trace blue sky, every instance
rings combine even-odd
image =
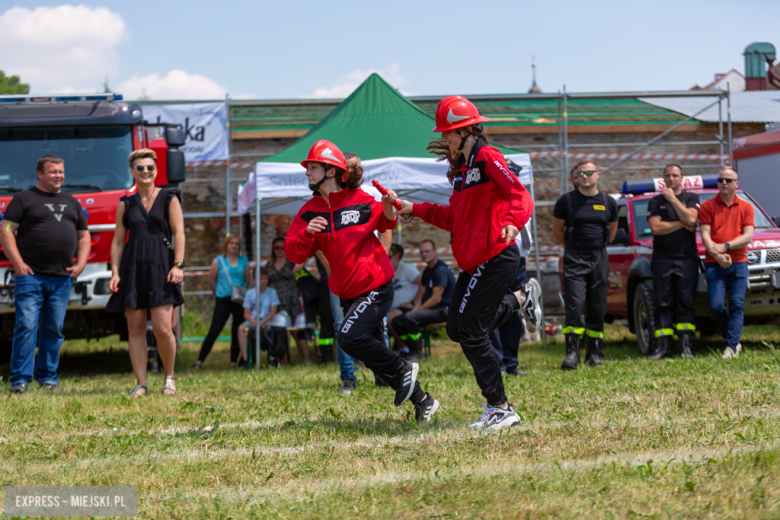
[[[107,75],[112,89],[125,91],[131,98],[142,92],[154,99],[223,97],[226,91],[233,97],[260,98],[343,97],[371,72],[376,70],[403,92],[414,94],[464,94],[526,92],[531,83],[530,57],[536,56],[538,82],[544,91],[557,91],[565,84],[569,92],[684,89],[711,81],[714,73],[743,68],[742,50],[753,41],[770,41],[780,48],[780,0],[697,0],[642,2],[619,1],[493,2],[457,1],[334,2],[158,1],[106,1],[65,6],[62,2],[17,2],[0,0],[0,70],[23,76],[34,92],[69,91],[95,91]]]

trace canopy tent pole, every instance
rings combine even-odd
[[[534,250],[537,279],[540,285],[542,285],[542,277],[543,277],[540,266],[537,225],[537,212],[535,203],[534,186],[533,171],[531,170],[530,194],[534,203],[534,210],[532,214],[533,224]],[[546,351],[547,348],[547,341],[545,327],[545,319],[544,306],[542,302],[540,302],[541,310],[541,330],[543,347]]]
[[[261,243],[260,245],[261,235],[261,198],[256,196],[255,201],[256,226],[255,237],[255,289],[256,301],[255,305],[256,313],[255,338],[255,370],[260,370],[260,332],[259,315],[260,293],[259,285],[260,273]]]

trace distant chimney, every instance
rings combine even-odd
[[[776,50],[773,44],[766,42],[759,42],[749,45],[744,51],[745,63],[746,90],[751,91],[768,90],[767,69],[767,63],[772,64],[776,58]]]

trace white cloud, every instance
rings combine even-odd
[[[118,85],[115,91],[124,95],[125,99],[133,100],[145,97],[155,100],[181,100],[190,99],[209,100],[224,99],[228,89],[211,79],[200,75],[190,74],[182,70],[175,69],[162,77],[156,73],[143,76],[134,76]]]
[[[0,15],[0,68],[8,74],[19,75],[22,81],[31,84],[31,93],[44,93],[64,89],[81,92],[96,92],[106,77],[115,74],[117,70],[117,57],[116,48],[127,36],[126,26],[121,16],[103,7],[93,8],[83,5],[75,6],[63,5],[58,7],[39,7],[33,10],[21,7],[12,7]]]
[[[314,92],[306,97],[315,98],[344,98],[348,96],[367,78],[373,73],[377,73],[395,88],[397,88],[409,82],[401,73],[401,68],[399,64],[393,64],[384,69],[378,69],[356,70],[340,77],[336,83],[328,87],[325,86],[317,88]],[[401,90],[402,94],[406,95],[410,94]]]

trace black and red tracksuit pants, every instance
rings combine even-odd
[[[390,350],[386,343],[384,333],[384,319],[391,307],[394,295],[394,285],[390,282],[351,299],[339,299],[344,315],[344,319],[338,333],[338,343],[343,351],[354,358],[361,361],[395,390],[399,389],[402,385],[404,374],[409,370],[409,363]],[[416,383],[410,400],[415,404],[422,402],[426,395],[422,390],[419,382]]]
[[[515,279],[520,261],[520,254],[517,247],[512,246],[505,249],[488,261],[477,267],[471,275],[464,271],[459,274],[450,303],[446,329],[450,339],[460,344],[463,351],[473,368],[477,382],[489,405],[501,405],[507,401],[499,362],[496,358],[489,336],[490,331],[498,327],[510,318],[513,312],[519,310],[519,303],[514,295],[508,291]]]

